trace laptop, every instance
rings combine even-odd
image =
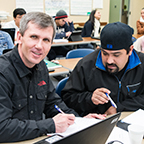
[[[110,134],[117,122],[119,118],[121,113],[119,112],[97,123],[84,129],[66,137],[62,137],[59,135],[55,135],[51,137],[49,137],[35,143],[33,144],[105,144]],[[52,143],[53,139],[57,139],[57,141],[53,142]]]
[[[82,41],[83,40],[81,34],[82,31],[80,30],[78,31],[73,31],[72,33],[68,38],[69,41]]]
[[[11,37],[14,44],[15,36],[15,28],[2,28],[1,30],[6,32],[9,33],[9,34]]]

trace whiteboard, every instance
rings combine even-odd
[[[44,11],[43,4],[43,0],[16,0],[16,8],[23,8],[27,11],[25,12],[38,11],[43,12]]]
[[[103,8],[103,0],[93,0],[93,9],[99,8]]]
[[[91,13],[92,7],[92,0],[72,0],[70,1],[71,5],[70,10],[71,8],[71,13],[69,14],[74,15],[89,15],[90,11]]]
[[[61,9],[63,9],[69,16],[69,0],[45,0],[45,12],[51,16],[55,16],[57,12]]]

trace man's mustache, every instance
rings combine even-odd
[[[117,65],[112,63],[113,64],[110,64],[106,63],[106,66],[113,66],[117,67]]]

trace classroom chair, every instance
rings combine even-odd
[[[132,41],[133,43],[136,42],[137,39],[136,38],[132,36]]]
[[[69,77],[65,77],[64,79],[60,80],[58,84],[57,83],[56,92],[59,96],[61,96],[61,92],[65,85]]]
[[[69,51],[66,56],[66,59],[74,58],[78,58],[83,57],[93,52],[95,50],[93,49],[76,49]]]

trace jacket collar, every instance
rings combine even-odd
[[[127,66],[126,71],[129,69],[131,69],[139,65],[140,63],[141,65],[141,62],[135,50],[133,49],[131,56],[129,56],[129,62]],[[105,71],[106,71],[106,68],[104,66],[102,62],[101,52],[100,50],[97,58],[95,66],[96,64],[96,68],[97,67]]]
[[[18,45],[16,45],[13,49],[11,53],[11,59],[12,63],[17,71],[19,75],[21,78],[24,77],[29,74],[32,74],[31,70],[27,67],[25,65],[20,57],[19,53],[18,52]],[[35,69],[41,69],[41,67],[39,64],[35,66]]]

